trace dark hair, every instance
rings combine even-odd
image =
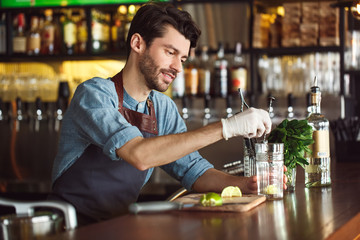
[[[190,40],[190,47],[196,47],[197,42],[200,35],[201,31],[193,20],[191,16],[188,12],[180,10],[170,4],[166,3],[155,2],[151,2],[144,5],[139,9],[133,19],[128,33],[126,46],[127,48],[127,56],[128,58],[131,50],[130,43],[132,35],[136,33],[139,33],[145,41],[147,46],[150,46],[154,38],[158,38],[163,36],[165,32],[165,28],[168,24],[172,26],[183,35],[186,39]]]

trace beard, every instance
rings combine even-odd
[[[160,73],[163,72],[167,72],[172,74],[176,76],[176,72],[173,70],[160,69],[160,67],[156,64],[154,59],[149,54],[148,50],[146,50],[139,60],[139,68],[145,79],[145,83],[148,88],[154,90],[156,90],[160,92],[164,92],[168,89],[169,85],[159,83],[162,81],[159,78]]]

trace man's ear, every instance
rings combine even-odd
[[[133,51],[137,52],[138,53],[142,52],[145,49],[146,45],[145,41],[143,39],[140,34],[136,33],[134,34],[133,34],[131,38],[130,45]]]

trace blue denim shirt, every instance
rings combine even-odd
[[[111,159],[115,161],[124,161],[117,156],[115,151],[127,142],[135,137],[142,135],[138,128],[128,123],[118,110],[118,96],[115,89],[114,83],[110,79],[105,79],[96,77],[84,82],[78,86],[64,117],[62,124],[58,148],[58,152],[54,162],[52,177],[53,182],[77,160],[91,143],[103,149],[103,153]],[[167,96],[156,91],[151,91],[149,98],[153,101],[157,119],[159,136],[184,132],[187,130],[185,124],[178,111],[176,104]],[[168,174],[179,180],[184,187],[189,190],[198,177],[213,166],[196,151],[176,161],[160,167],[168,173]],[[123,106],[136,111],[148,114],[148,109],[145,102],[138,102],[125,92],[124,88],[124,95]],[[148,181],[154,169],[149,169],[144,184]]]

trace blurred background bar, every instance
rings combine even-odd
[[[190,1],[168,0],[178,7],[189,11],[202,30],[198,46],[191,52],[192,56],[183,66],[184,70],[165,93],[174,100],[189,129],[195,129],[240,111],[241,102],[237,89],[241,88],[249,106],[268,109],[268,96],[275,97],[271,113],[274,126],[286,118],[305,119],[308,115],[310,88],[315,75],[322,93],[322,111],[331,123],[331,155],[338,161],[350,161],[358,153],[355,149],[359,145],[360,55],[360,18],[352,1],[311,1],[219,0],[194,0]],[[42,198],[51,190],[50,179],[52,164],[57,151],[57,144],[62,118],[78,84],[95,76],[106,78],[113,76],[123,68],[126,58],[125,48],[127,33],[133,16],[144,1],[71,1],[65,6],[53,1],[51,6],[45,1],[22,2],[2,0],[0,4],[0,162],[0,195],[17,195],[21,198],[37,197]],[[217,168],[243,175],[243,138],[235,138],[228,141],[220,141],[199,151]],[[180,187],[179,183],[168,176],[161,169],[156,169],[149,183],[145,186],[141,199],[164,199]]]

